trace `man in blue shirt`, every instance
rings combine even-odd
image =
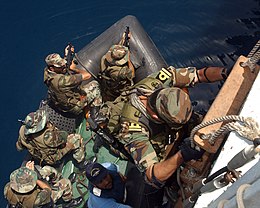
[[[92,163],[87,166],[86,171],[86,175],[89,181],[89,191],[88,208],[104,208],[102,207],[110,208],[132,208],[129,206],[123,204],[125,200],[126,196],[125,182],[126,178],[120,173],[119,173],[116,165],[111,163],[105,163],[102,165],[98,163]]]

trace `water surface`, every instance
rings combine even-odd
[[[242,54],[247,55],[253,45],[259,38],[259,27],[260,23],[259,16],[259,0],[223,0],[215,1],[205,0],[201,1],[195,0],[166,0],[162,1],[150,0],[133,1],[128,0],[122,1],[80,0],[74,1],[70,0],[40,1],[27,0],[25,1],[12,0],[0,2],[0,22],[1,30],[0,37],[1,53],[0,57],[1,69],[1,92],[2,96],[1,107],[1,156],[0,160],[1,168],[0,196],[4,186],[9,179],[9,174],[20,165],[24,154],[16,151],[15,145],[20,125],[17,119],[24,119],[27,114],[37,109],[40,101],[46,96],[46,89],[43,83],[43,77],[44,59],[47,54],[54,52],[62,53],[65,46],[68,42],[72,42],[78,50],[95,38],[116,21],[129,14],[136,16],[152,39],[165,59],[167,63],[176,66],[193,66],[202,67],[206,65],[224,65],[231,67],[238,55]],[[199,87],[200,91],[193,93],[193,99],[196,99],[196,94],[206,98],[214,98],[219,84]],[[208,109],[209,103],[204,102],[199,105]],[[1,196],[0,206],[4,208],[5,200]]]

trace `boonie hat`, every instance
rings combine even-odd
[[[101,182],[103,178],[104,179],[107,176],[108,172],[108,170],[100,164],[98,163],[91,163],[87,165],[86,172],[86,176],[91,183],[96,185],[97,184]]]
[[[61,56],[60,55],[56,53],[51,53],[53,54],[49,54],[45,59],[46,64],[49,66],[61,67],[66,65],[67,61],[65,59],[61,58]]]
[[[65,144],[67,140],[68,134],[66,131],[63,131],[54,129],[51,129],[47,130],[44,134],[44,142],[46,145],[47,146],[53,148],[58,147],[63,144]]]
[[[169,87],[171,88],[167,88],[161,89],[156,97],[155,106],[158,116],[170,125],[173,124],[184,124],[190,119],[192,112],[192,107],[189,95],[179,88],[173,87]]]
[[[27,193],[31,191],[35,188],[37,179],[37,175],[36,172],[26,167],[22,167],[12,172],[10,176],[10,187],[15,191],[19,193]]]
[[[127,47],[120,45],[113,45],[106,54],[105,56],[107,61],[111,64],[119,65],[123,65],[127,63],[128,61],[128,55],[129,51]]]
[[[46,111],[42,109],[40,109],[35,112],[32,112],[27,115],[24,122],[25,127],[24,132],[25,135],[29,135],[30,134],[40,132],[45,126],[47,122],[47,118]]]

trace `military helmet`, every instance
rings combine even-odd
[[[111,64],[119,65],[120,66],[126,64],[128,61],[128,53],[129,51],[127,47],[120,45],[113,45],[106,54],[105,56],[107,61]]]
[[[192,113],[192,109],[191,102],[189,96],[189,95],[179,88],[173,87],[169,88],[164,88],[155,92],[156,96],[156,99],[154,99],[155,103],[155,105],[151,104],[151,105],[155,106],[155,109],[159,117],[163,120],[170,125],[175,126],[175,125],[184,124],[190,119]]]
[[[40,132],[40,131],[44,129],[47,122],[47,115],[45,110],[41,109],[40,109],[35,112],[32,112],[27,115],[24,122],[25,127],[24,134],[27,135],[34,133]]]
[[[49,54],[45,59],[46,64],[49,66],[61,67],[66,65],[67,61],[65,59],[61,58],[61,56],[60,55],[56,53],[51,53],[53,54]]]
[[[15,191],[19,193],[27,193],[31,191],[35,188],[37,179],[37,175],[36,172],[26,167],[22,167],[12,172],[10,176],[10,187]]]
[[[47,146],[53,148],[61,146],[61,145],[66,143],[68,135],[69,134],[65,131],[58,130],[54,129],[48,129],[44,134],[44,142],[46,145]]]

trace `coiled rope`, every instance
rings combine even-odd
[[[236,131],[239,135],[252,141],[256,138],[260,138],[260,131],[258,123],[252,118],[250,117],[246,118],[241,116],[235,115],[229,115],[227,116],[219,117],[206,122],[204,122],[198,125],[193,128],[190,135],[191,143],[191,144],[193,148],[195,147],[194,140],[195,133],[199,130],[207,126],[215,124],[221,122],[229,122],[216,131],[212,133],[210,133],[206,135],[201,135],[200,137],[205,140],[209,140],[209,143],[213,145],[218,137],[231,131]]]

